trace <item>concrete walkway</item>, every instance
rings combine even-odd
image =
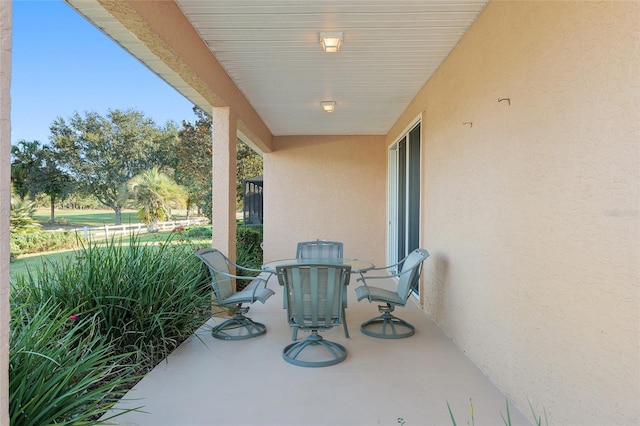
[[[376,305],[365,302],[356,302],[353,288],[349,288],[349,305],[347,317],[351,338],[345,339],[341,326],[321,334],[324,338],[343,344],[348,350],[347,359],[338,365],[321,368],[303,368],[286,363],[282,358],[282,348],[291,342],[291,330],[286,321],[280,287],[274,277],[268,285],[277,292],[265,305],[258,303],[252,306],[248,316],[267,325],[269,331],[260,337],[243,341],[221,341],[210,337],[210,326],[221,319],[212,319],[129,392],[118,408],[144,406],[143,412],[130,412],[113,420],[120,425],[158,426],[235,425],[373,425],[396,426],[453,425],[446,403],[449,402],[458,425],[471,424],[470,399],[473,403],[475,425],[505,425],[501,415],[506,415],[506,397],[483,374],[412,302],[395,313],[416,326],[416,335],[405,339],[395,340],[378,339],[362,335],[358,324],[378,314]],[[528,421],[514,405],[510,403],[511,425],[530,425]],[[306,333],[299,332],[299,338],[304,338]]]

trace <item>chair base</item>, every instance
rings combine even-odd
[[[345,347],[339,344],[325,340],[314,331],[311,335],[305,339],[299,342],[293,343],[285,347],[283,351],[283,359],[289,363],[299,366],[308,367],[323,367],[337,364],[343,361],[346,357],[347,352]],[[331,358],[318,361],[298,359],[298,357],[308,346],[321,346],[326,354]]]
[[[346,318],[346,314],[344,306],[342,309],[343,321],[343,327],[345,335],[346,338],[350,338],[350,334],[349,333]],[[297,327],[293,327],[292,338],[293,342],[297,340],[297,333],[298,329]]]
[[[361,324],[361,332],[366,335],[377,338],[394,339],[404,338],[412,336],[415,332],[415,327],[409,323],[387,312],[386,312],[381,315],[365,322]],[[382,331],[373,331],[379,329]],[[407,330],[403,332],[402,330]]]
[[[262,335],[266,333],[266,326],[261,323],[255,322],[241,314],[237,313],[233,315],[233,317],[214,327],[211,332],[212,336],[217,339],[224,340],[243,340],[253,338]]]

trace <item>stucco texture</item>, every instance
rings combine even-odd
[[[0,258],[0,425],[9,424],[9,370],[9,331],[10,313],[9,294],[10,290],[9,281],[9,262],[10,258],[9,235],[10,201],[10,169],[11,125],[10,121],[11,103],[10,88],[11,84],[11,50],[12,6],[11,2],[0,2],[0,162]]]
[[[422,112],[423,151],[422,242],[433,256],[425,265],[423,297],[426,311],[460,347],[527,414],[530,400],[540,415],[545,410],[552,425],[640,425],[640,312],[639,121],[640,113],[639,54],[640,2],[491,2],[445,62],[423,88],[386,138],[392,142],[411,119]]]
[[[295,257],[296,245],[298,241],[321,239],[344,242],[344,257],[354,257],[368,260],[382,265],[385,257],[386,215],[386,147],[382,136],[292,136],[274,138],[275,151],[264,155],[264,179],[265,185],[264,218],[265,260]]]

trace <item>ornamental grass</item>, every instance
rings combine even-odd
[[[89,241],[77,251],[75,259],[66,259],[58,263],[43,263],[40,268],[17,277],[12,284],[12,302],[10,390],[11,425],[78,424],[92,424],[137,380],[165,358],[211,316],[211,295],[209,274],[194,254],[196,248],[183,240],[175,244],[171,236],[165,241],[154,244],[141,243],[136,235],[131,235],[126,243],[115,238],[101,243]]]

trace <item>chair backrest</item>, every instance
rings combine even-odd
[[[211,274],[213,291],[218,300],[223,300],[234,294],[234,283],[232,278],[223,274],[229,274],[229,259],[217,249],[208,248],[206,249],[201,249],[196,252],[196,256],[200,258],[207,266]]]
[[[418,248],[411,252],[403,261],[398,284],[397,291],[398,296],[404,301],[406,302],[412,289],[417,288],[421,273],[423,263],[429,256],[428,250]]]
[[[297,246],[296,258],[301,259],[320,259],[343,258],[343,243],[341,242],[318,240],[313,241],[299,242]]]
[[[342,323],[344,288],[349,282],[352,267],[348,265],[326,264],[318,264],[314,263],[277,266],[277,273],[280,284],[284,286],[288,319],[290,325],[305,329],[326,329]]]

